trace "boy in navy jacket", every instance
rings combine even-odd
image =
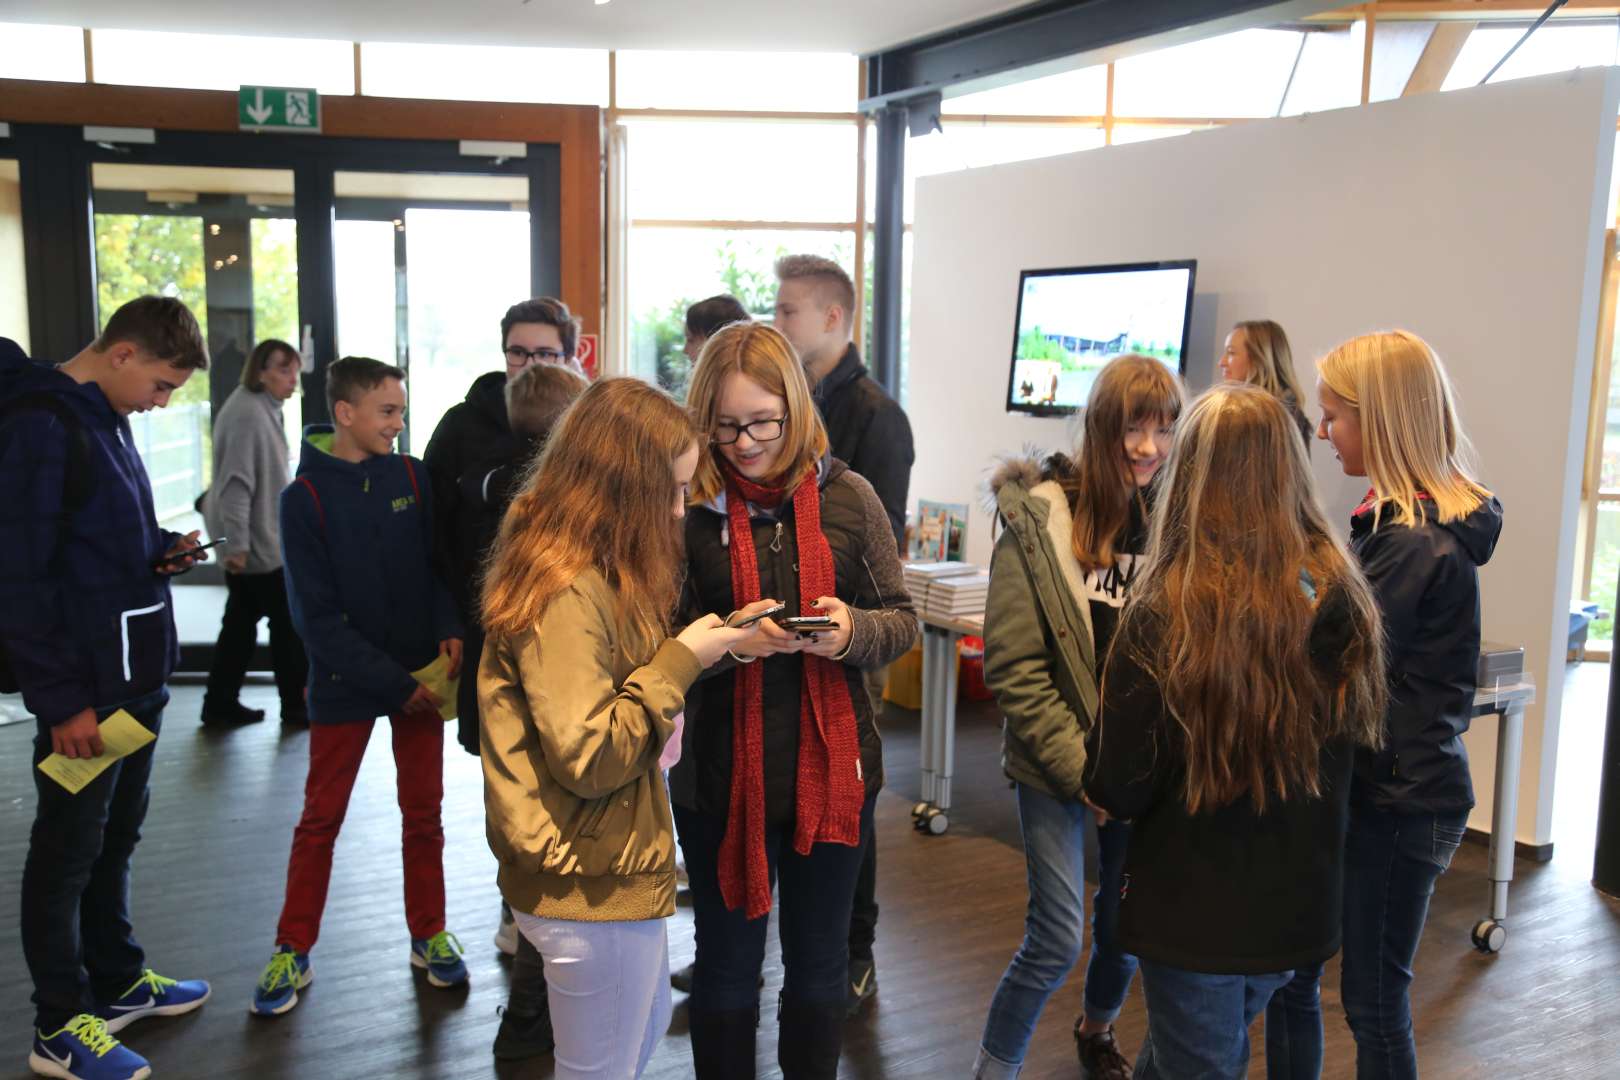
[[[148,478],[127,421],[130,414],[164,407],[195,370],[207,368],[207,353],[196,319],[179,300],[148,296],[119,307],[96,342],[58,368],[33,362],[11,341],[0,340],[0,612],[0,645],[7,675],[38,722],[33,765],[53,753],[91,759],[104,753],[99,724],[121,708],[156,736],[178,650],[168,577],[198,562],[197,533],[182,535],[159,528]],[[112,1036],[137,1018],[190,1012],[208,998],[206,982],[168,980],[149,969],[128,917],[129,865],[146,814],[154,742],[109,766],[75,795],[35,768],[38,802],[22,881],[21,924],[25,958],[33,980],[37,1021],[29,1065],[37,1074],[84,1080],[110,1080],[150,1074],[147,1062]]]
[[[461,664],[461,631],[452,601],[434,565],[430,480],[421,461],[392,451],[405,417],[404,372],[369,358],[346,357],[328,366],[326,390],[334,425],[312,425],[306,432],[297,476],[281,496],[281,533],[292,620],[309,651],[310,762],[302,817],[295,831],[275,952],[256,987],[251,1012],[268,1016],[288,1012],[314,976],[307,957],[317,938],[331,870],[333,848],[376,716],[389,715],[402,815],[406,914],[412,940],[410,960],[437,988],[463,984],[468,979],[459,944],[445,929],[441,818],[444,727],[438,698],[411,675],[444,654],[455,678]]]

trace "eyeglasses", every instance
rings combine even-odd
[[[711,445],[723,446],[735,444],[743,434],[747,434],[755,443],[764,443],[779,440],[783,435],[786,417],[757,420],[741,425],[723,423],[717,424],[711,436]]]
[[[534,350],[530,350],[514,345],[504,349],[505,355],[514,363],[527,363],[533,361],[539,361],[543,363],[554,364],[563,362],[565,355],[561,351],[547,347]]]

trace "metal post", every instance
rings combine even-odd
[[[900,389],[899,359],[901,338],[902,270],[905,157],[907,133],[907,109],[897,105],[881,109],[876,113],[877,149],[873,258],[873,331],[867,358],[873,377],[897,400]]]
[[[1497,749],[1492,832],[1490,842],[1489,877],[1492,884],[1491,917],[1499,921],[1506,920],[1508,888],[1513,876],[1516,847],[1515,838],[1522,749],[1525,705],[1520,701],[1514,701],[1501,711]]]

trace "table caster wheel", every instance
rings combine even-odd
[[[914,805],[911,811],[911,815],[915,822],[920,822],[927,816],[928,812],[932,809],[931,804],[926,801],[920,801]]]
[[[948,830],[949,820],[946,813],[936,808],[930,808],[930,812],[917,824],[920,830],[932,835],[942,835]]]
[[[1475,948],[1483,953],[1492,954],[1499,953],[1505,943],[1507,932],[1506,927],[1494,919],[1485,919],[1476,924],[1472,931],[1472,940]]]

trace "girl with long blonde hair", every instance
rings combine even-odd
[[[1416,334],[1397,330],[1351,338],[1319,361],[1320,437],[1330,444],[1346,476],[1366,476],[1371,488],[1350,519],[1350,545],[1377,597],[1387,642],[1390,690],[1381,746],[1357,751],[1346,853],[1341,999],[1357,1046],[1358,1076],[1406,1079],[1418,1076],[1409,997],[1412,968],[1432,892],[1462,838],[1474,797],[1463,734],[1469,728],[1476,685],[1481,621],[1478,569],[1490,559],[1502,527],[1502,504],[1474,477],[1448,374],[1436,352]],[[1320,1068],[1321,1023],[1315,971],[1301,971],[1268,1019],[1268,1052],[1280,1029],[1291,1053],[1269,1072],[1276,1079],[1316,1075]]]
[[[482,593],[486,643],[478,678],[488,840],[499,863],[498,883],[521,931],[543,956],[555,1037],[557,1077],[639,1077],[670,1018],[665,919],[673,913],[675,887],[672,824],[659,758],[690,685],[729,648],[745,647],[758,630],[727,628],[716,614],[697,617],[675,637],[668,636],[682,566],[680,525],[700,448],[688,417],[674,399],[639,380],[623,378],[594,383],[564,415],[503,520],[491,555]]]
[[[1180,380],[1159,361],[1130,354],[1110,361],[1099,373],[1086,404],[1082,438],[1073,455],[1008,461],[993,476],[990,487],[1004,528],[993,555],[985,625],[985,677],[1004,717],[1003,762],[1015,788],[1028,871],[1029,897],[1024,937],[992,997],[973,1073],[978,1079],[1016,1076],[1045,1005],[1077,961],[1082,945],[1085,848],[1093,814],[1081,797],[1086,737],[1096,719],[1099,659],[1106,651],[1146,550],[1149,501],[1184,403]],[[1135,958],[1119,947],[1115,927],[1129,824],[1098,821],[1098,875],[1082,1014],[1073,1027],[1083,1075],[1096,1080],[1126,1080],[1131,1067],[1116,1045],[1112,1029],[1136,971]]]
[[[1279,400],[1256,387],[1223,384],[1199,397],[1181,421],[1154,512],[1147,566],[1136,583],[1105,663],[1100,718],[1092,736],[1087,795],[1104,813],[1133,822],[1119,920],[1120,945],[1139,956],[1150,1027],[1134,1073],[1139,1077],[1245,1077],[1249,1053],[1247,1025],[1297,966],[1323,962],[1339,947],[1344,835],[1353,751],[1376,745],[1385,696],[1379,624],[1370,589],[1327,526],[1293,422]]]
[[[1250,320],[1236,323],[1225,339],[1218,366],[1225,380],[1254,384],[1282,401],[1297,426],[1308,455],[1315,427],[1302,409],[1303,393],[1294,371],[1292,350],[1286,333],[1281,325],[1271,320]]]
[[[881,746],[862,672],[886,665],[907,651],[918,633],[887,515],[872,486],[827,453],[828,439],[797,356],[782,333],[761,323],[733,323],[707,340],[692,376],[687,402],[708,444],[697,465],[686,526],[688,610],[732,610],[734,622],[782,605],[784,612],[761,620],[759,637],[736,648],[688,695],[682,759],[671,775],[679,837],[691,883],[697,950],[690,1000],[690,1027],[696,1077],[741,1080],[753,1077],[760,978],[775,882],[785,980],[779,1010],[778,1059],[786,1080],[834,1080],[840,1053],[848,974],[847,940],[855,887],[882,773]],[[801,630],[790,619],[817,620]]]

